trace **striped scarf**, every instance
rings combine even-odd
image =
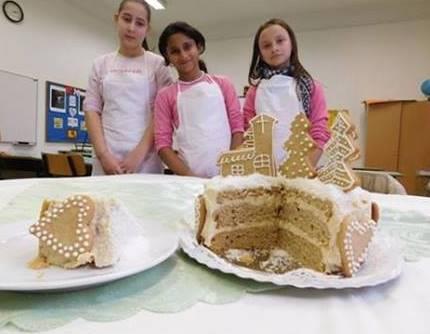
[[[303,106],[304,111],[307,116],[309,116],[311,109],[311,99],[313,88],[313,81],[310,77],[306,76],[301,76],[297,79],[298,97],[301,102]],[[287,68],[274,70],[265,66],[260,69],[260,74],[261,78],[266,79],[270,79],[272,76],[280,74],[281,75],[292,76],[293,71],[294,67],[289,65]]]

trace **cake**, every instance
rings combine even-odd
[[[246,176],[215,177],[206,184],[203,194],[199,195],[196,202],[196,236],[199,243],[225,259],[236,264],[263,271],[281,273],[298,268],[307,268],[327,274],[341,274],[347,277],[353,276],[364,262],[366,257],[368,246],[374,234],[378,217],[378,207],[370,201],[369,193],[360,188],[345,192],[334,185],[323,183],[317,179],[273,177],[254,174]]]
[[[38,222],[32,225],[28,231],[39,239],[38,256],[29,266],[35,269],[52,265],[70,269],[89,264],[99,268],[113,265],[119,260],[121,247],[126,233],[133,233],[132,229],[137,227],[132,216],[127,211],[123,205],[114,199],[100,199],[85,195],[76,195],[68,198],[63,201],[45,200],[42,205]]]

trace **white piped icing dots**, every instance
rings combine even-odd
[[[345,191],[349,191],[355,188],[358,184],[358,180],[350,166],[352,161],[359,159],[359,150],[354,141],[357,137],[357,132],[356,134],[355,129],[345,112],[339,112],[334,121],[334,123],[331,129],[331,137],[325,147],[326,154],[329,162],[318,171],[318,177],[322,182],[334,184],[341,188]]]
[[[296,177],[312,178],[316,176],[316,172],[309,159],[310,155],[316,147],[316,144],[309,133],[310,125],[309,121],[304,113],[299,113],[291,124],[291,135],[283,147],[289,152],[288,158],[279,166],[279,173],[286,178],[298,178]]]
[[[370,243],[376,230],[376,221],[370,220],[367,222],[352,221],[344,225],[341,234],[342,255],[344,267],[344,272],[348,277],[353,276],[358,270],[367,257],[368,249]]]
[[[47,252],[62,256],[65,260],[75,260],[81,255],[90,251],[92,246],[92,233],[90,229],[90,223],[93,218],[95,205],[93,201],[90,197],[82,195],[76,195],[69,198],[62,202],[46,201],[44,202],[38,222],[30,227],[29,231],[39,239],[40,245],[39,250],[45,249],[43,253]],[[40,254],[46,256],[48,254]]]

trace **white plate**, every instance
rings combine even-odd
[[[397,242],[392,238],[378,233],[370,246],[367,260],[354,277],[348,278],[336,275],[327,275],[308,269],[300,269],[281,274],[268,273],[250,269],[233,264],[218,256],[205,247],[198,244],[195,238],[195,233],[193,229],[185,226],[180,235],[180,245],[186,254],[198,262],[207,266],[225,273],[233,274],[241,278],[252,279],[259,282],[273,283],[282,286],[287,285],[302,288],[312,288],[323,289],[332,288],[336,289],[351,288],[355,288],[378,285],[393,279],[400,275],[403,265],[403,260],[400,249]]]
[[[38,242],[36,238],[28,233],[28,227],[33,222],[25,221],[18,223],[0,225],[0,290],[25,291],[40,291],[73,290],[93,286],[123,278],[146,270],[162,262],[176,251],[178,242],[176,233],[156,222],[144,222],[142,226],[142,233],[133,236],[121,251],[121,258],[115,265],[102,269],[87,267],[83,267],[71,270],[54,267],[38,270],[28,269],[28,264],[37,254]]]

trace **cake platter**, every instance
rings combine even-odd
[[[53,267],[37,270],[30,269],[27,264],[37,255],[38,243],[37,239],[28,233],[28,227],[34,222],[28,221],[0,225],[0,291],[53,291],[76,290],[109,282],[133,275],[148,269],[162,262],[175,252],[178,246],[177,233],[172,229],[157,223],[147,221],[141,222],[141,230],[131,236],[121,250],[121,258],[114,266],[98,269],[87,266],[71,270]]]
[[[350,278],[336,275],[328,275],[308,269],[299,269],[280,274],[271,273],[254,270],[231,263],[221,257],[218,256],[207,248],[198,244],[195,235],[195,230],[186,223],[180,234],[180,238],[179,242],[181,247],[186,254],[201,264],[205,265],[210,268],[218,270],[224,273],[233,274],[241,278],[250,279],[260,282],[271,283],[282,286],[292,286],[300,288],[334,289],[357,288],[375,286],[389,281],[399,276],[402,270],[403,264],[403,258],[397,240],[378,231],[369,247],[368,257],[366,262],[354,276]]]

